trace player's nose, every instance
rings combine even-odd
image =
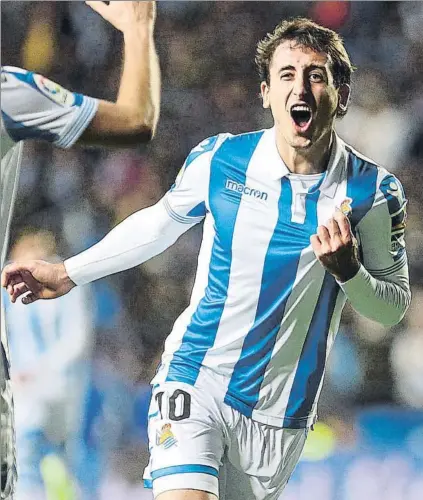
[[[293,83],[292,93],[301,100],[306,95],[308,91],[307,84],[307,80],[300,75],[299,76],[298,74]]]

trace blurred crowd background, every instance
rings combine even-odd
[[[302,463],[294,475],[285,497],[291,500],[306,500],[312,490],[314,500],[416,500],[423,490],[423,210],[423,2],[297,2],[179,1],[159,2],[156,38],[163,79],[161,115],[156,140],[136,151],[76,148],[65,152],[40,143],[26,144],[11,243],[11,248],[34,250],[34,236],[46,242],[44,255],[68,257],[90,246],[130,213],[154,203],[168,190],[190,149],[206,137],[222,132],[237,133],[272,126],[271,116],[260,106],[258,78],[253,65],[255,44],[283,18],[302,15],[341,32],[354,66],[352,101],[347,116],[337,123],[338,134],[354,147],[395,173],[402,182],[409,200],[407,242],[414,303],[400,325],[389,330],[364,319],[347,308],[331,358],[320,406],[321,424],[316,427]],[[72,363],[84,359],[83,393],[69,447],[75,460],[71,470],[91,499],[150,498],[141,486],[140,476],[147,459],[146,423],[149,392],[148,383],[175,318],[188,303],[201,235],[201,226],[185,234],[170,250],[139,267],[92,284],[81,307],[87,308],[83,355],[76,353]],[[115,99],[121,70],[122,36],[82,2],[41,2],[1,1],[1,64],[21,66],[41,73],[71,90],[106,99]],[[49,482],[48,465],[43,479]]]

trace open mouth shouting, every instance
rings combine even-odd
[[[309,105],[304,103],[300,104],[295,104],[291,106],[290,113],[293,123],[295,130],[299,133],[303,133],[307,131],[312,121],[312,111]]]

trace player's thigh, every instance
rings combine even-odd
[[[219,500],[256,500],[249,476],[243,472],[235,468],[228,460],[224,460],[224,464],[220,470],[219,479]]]
[[[206,494],[218,495],[218,478],[225,446],[225,439],[223,430],[212,396],[200,388],[174,382],[162,384],[154,389],[150,407],[148,428],[150,451],[150,462],[144,474],[145,486],[152,487],[155,498],[168,492],[187,491],[195,498],[210,498]]]
[[[277,500],[284,489],[300,458],[307,436],[307,429],[282,429],[273,427],[256,422],[242,416],[236,428],[227,453],[226,479],[224,500],[237,500],[241,497],[246,500]]]
[[[174,491],[169,491],[161,494],[156,497],[156,500],[217,500],[218,497],[211,493],[195,490],[172,490]]]

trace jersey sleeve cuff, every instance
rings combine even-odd
[[[80,286],[88,283],[91,281],[90,278],[84,270],[87,266],[84,266],[84,262],[81,262],[81,258],[79,254],[64,261],[64,265],[69,278],[77,285]]]
[[[355,275],[355,276],[345,282],[338,282],[340,286],[347,296],[351,294],[364,293],[368,292],[368,286],[371,279],[371,276],[361,263],[359,270]]]
[[[97,111],[99,103],[98,100],[87,96],[83,96],[83,100],[78,112],[76,113],[76,117],[66,128],[61,136],[54,144],[59,147],[64,149],[69,148],[76,142],[88,126],[92,120]]]

